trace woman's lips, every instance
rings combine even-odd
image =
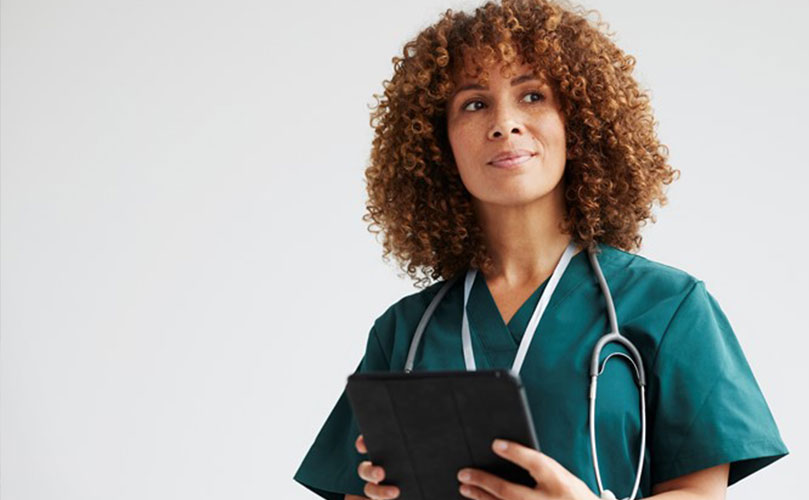
[[[535,154],[525,154],[521,155],[515,156],[495,161],[490,162],[489,164],[496,167],[503,168],[509,168],[514,167],[523,163],[527,161],[532,158]]]

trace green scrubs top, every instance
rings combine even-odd
[[[729,321],[703,282],[683,271],[602,243],[598,259],[614,299],[620,329],[639,349],[647,376],[647,444],[638,498],[650,496],[654,484],[723,463],[730,463],[729,486],[789,453]],[[541,450],[584,481],[593,492],[597,492],[588,435],[588,368],[592,350],[598,338],[610,330],[604,298],[585,249],[574,255],[561,278],[533,338],[520,373],[526,392]],[[620,356],[610,360],[599,379],[596,412],[597,451],[603,484],[620,498],[630,495],[635,477],[641,431],[639,395],[631,365]],[[354,443],[360,432],[346,395],[343,391],[293,478],[323,498],[342,500],[345,493],[363,495],[364,481],[357,475],[357,466],[368,456],[357,452]],[[511,369],[524,330],[547,282],[543,282],[506,325],[483,278],[478,276],[471,290],[467,308],[477,369]],[[444,282],[438,282],[393,304],[372,324],[365,353],[356,371],[403,371],[411,340],[423,312]],[[437,307],[422,337],[413,370],[465,370],[461,337],[463,279],[458,279]],[[611,342],[602,353],[602,358],[623,347]]]

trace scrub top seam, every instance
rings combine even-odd
[[[487,342],[486,335],[482,334],[478,329],[478,325],[486,318],[486,314],[478,317],[478,309],[474,308],[470,309],[467,304],[466,309],[471,321],[469,322],[470,334],[474,333],[471,339],[474,344],[475,338],[482,347],[482,354],[489,368],[495,366],[488,354],[490,353],[509,352],[518,350],[516,345],[507,349],[497,349]],[[474,285],[482,286],[494,303],[493,299],[484,280],[475,279]],[[508,333],[510,340],[514,343],[510,333]],[[474,356],[477,360],[477,349]],[[470,289],[470,301],[472,293]],[[497,309],[496,304],[494,304],[496,311]],[[462,300],[462,308],[464,307]]]
[[[699,284],[704,282],[701,280],[696,280],[691,286],[691,287],[673,313],[666,326],[656,349],[651,363],[649,366],[651,371],[655,369],[658,357],[658,356],[662,347],[667,338],[667,334],[675,319],[678,315],[683,306],[687,301]]]
[[[426,303],[421,309],[418,315],[419,320],[424,313],[432,300],[446,282],[453,278],[437,281],[423,290],[403,297],[393,304],[380,316],[375,320],[372,328],[375,334],[378,345],[386,361],[388,371],[393,371],[392,362],[393,352],[390,356],[385,352],[384,345],[379,336],[379,330],[378,325],[381,320],[389,315],[393,316],[395,323],[397,316],[407,320],[407,315],[406,311],[409,306],[408,302],[411,300],[423,299]],[[395,340],[396,332],[399,328],[394,324],[392,327],[393,331],[392,348],[395,352]],[[417,326],[408,329],[409,333],[408,343],[411,342]],[[428,334],[430,322],[428,322],[422,335]],[[450,289],[454,288],[454,283]]]
[[[556,308],[571,294],[575,291],[586,282],[587,278],[586,276],[580,280],[568,290],[553,304],[549,303],[547,311],[549,311],[554,308]],[[603,267],[611,268],[609,267],[615,267],[612,262],[605,261],[604,263],[600,263],[603,272]],[[595,273],[595,270],[590,269],[591,273]],[[589,278],[593,278],[596,276],[594,274]],[[587,265],[590,265],[589,261]]]
[[[376,341],[378,347],[386,364],[388,371],[390,371],[391,364],[389,356],[385,352],[377,333],[376,324],[373,324],[371,331],[371,335]]]
[[[547,307],[546,312],[549,312],[555,308],[558,308],[561,303],[563,303],[566,298],[587,282],[587,277],[583,277],[562,295],[560,296],[558,300],[554,302],[552,297]],[[600,266],[606,277],[606,272],[604,272],[604,268],[613,270],[617,267],[609,256],[604,261],[599,263]],[[590,262],[588,261],[587,265],[590,266],[590,270],[591,274],[590,278],[597,283],[597,278]]]
[[[734,454],[729,451],[737,452],[745,451],[765,445],[778,445],[780,441],[770,438],[765,438],[751,441],[745,441],[741,444],[727,447],[719,453],[714,454],[725,458]],[[680,456],[675,456],[675,458],[658,463],[653,464],[653,467],[658,468],[671,467],[672,465],[685,464],[697,458],[712,457],[711,453],[707,453],[704,451],[700,451]],[[790,451],[786,450],[769,455],[764,455],[733,459],[727,458],[729,463],[759,458],[763,458],[788,455]]]
[[[493,321],[501,323],[495,327],[500,330],[503,324],[507,332],[507,337],[511,344],[507,347],[500,349],[496,348],[485,339],[486,335],[481,334],[476,327],[471,326],[474,324],[477,325],[485,321],[488,316],[482,313],[478,318],[478,309],[474,308],[470,309],[467,304],[467,315],[471,311],[470,319],[477,318],[470,322],[470,330],[474,331],[475,335],[483,346],[485,355],[486,352],[508,352],[517,350],[518,346],[510,332],[507,325],[500,314],[495,300],[489,289],[484,277],[481,274],[478,279],[477,275],[473,284],[473,290],[477,287],[478,293],[485,294],[486,298],[485,300],[491,304],[499,317]],[[493,366],[487,354],[486,358],[490,366]],[[470,289],[470,302],[472,299],[472,292]]]
[[[489,353],[495,353],[499,352],[488,347],[482,335],[475,331],[475,335],[472,340],[473,342],[476,337],[484,348],[481,351],[486,361],[488,367],[494,367],[495,365],[489,356]],[[470,330],[473,328],[470,324]],[[505,352],[511,352],[509,351],[502,351]]]

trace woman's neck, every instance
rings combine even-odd
[[[543,281],[552,273],[562,254],[571,240],[571,236],[561,232],[559,226],[564,216],[565,207],[561,183],[553,191],[530,204],[515,206],[494,205],[477,201],[476,208],[479,222],[483,231],[487,246],[494,261],[494,272],[484,276],[489,283],[498,283],[506,288],[519,287]]]

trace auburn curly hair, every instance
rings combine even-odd
[[[681,174],[667,164],[668,148],[658,141],[649,98],[632,76],[636,58],[623,52],[611,40],[612,33],[599,29],[607,23],[588,21],[588,14],[596,11],[545,0],[503,0],[499,3],[489,1],[471,13],[448,11],[403,46],[403,57],[393,57],[394,77],[384,81],[384,96],[376,94],[370,122],[375,132],[365,177],[368,199],[363,219],[372,233],[384,233],[383,261],[393,254],[418,289],[440,278],[448,279],[469,266],[491,272],[493,264],[475,216],[471,196],[463,184],[453,158],[447,134],[447,103],[453,92],[458,70],[474,77],[484,72],[483,65],[501,62],[511,64],[520,58],[539,72],[558,97],[565,118],[566,160],[564,171],[566,213],[559,229],[585,248],[599,241],[629,251],[639,248],[642,240],[639,230],[649,218],[653,223],[652,203],[667,204],[663,188]]]

